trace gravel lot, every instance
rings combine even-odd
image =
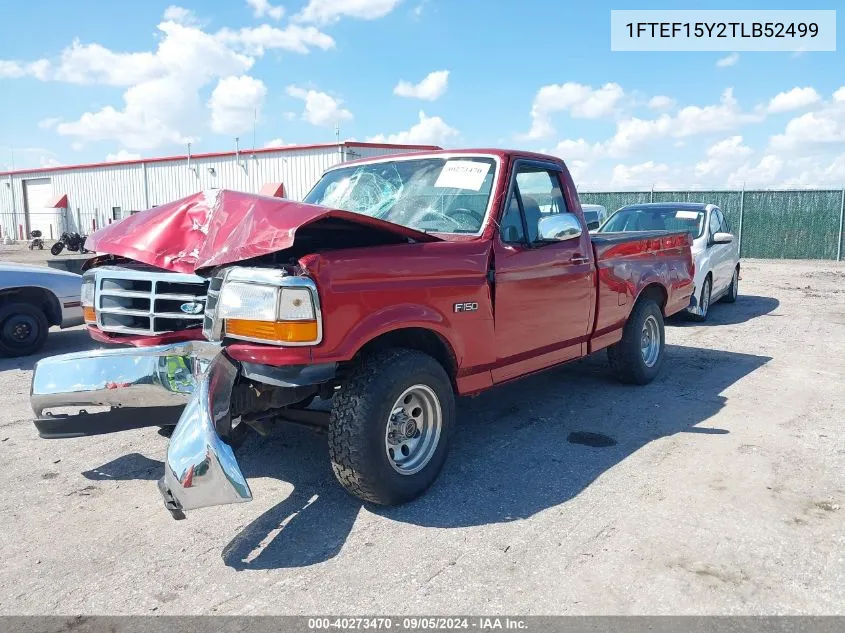
[[[33,358],[0,360],[0,561],[0,614],[195,614],[372,613],[629,614],[845,614],[845,266],[831,263],[746,261],[737,304],[714,306],[707,325],[675,321],[667,327],[668,355],[660,378],[648,387],[624,387],[611,380],[603,354],[460,402],[460,428],[444,473],[428,495],[402,508],[382,509],[360,505],[333,481],[323,437],[299,427],[281,426],[270,440],[250,439],[238,455],[256,499],[251,503],[196,511],[178,523],[164,510],[154,482],[160,476],[167,442],[153,429],[69,440],[39,440],[30,420],[28,393]],[[45,356],[94,346],[80,329],[51,333]],[[613,439],[604,446],[578,445],[576,432],[601,433]]]

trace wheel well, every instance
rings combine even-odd
[[[657,283],[652,283],[645,287],[641,292],[636,302],[638,302],[644,299],[652,299],[660,308],[665,317],[665,308],[668,297],[665,288],[661,285]]]
[[[418,350],[431,356],[443,366],[454,385],[457,369],[457,364],[453,350],[447,341],[440,335],[434,331],[423,328],[403,328],[385,333],[366,343],[357,353],[356,357],[375,351],[389,348],[398,347]]]
[[[50,325],[60,325],[62,320],[61,309],[57,297],[51,292],[43,288],[35,287],[22,287],[3,290],[0,294],[0,307],[4,306],[11,303],[27,303],[36,306],[43,311]]]

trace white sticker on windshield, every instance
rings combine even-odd
[[[463,160],[451,160],[446,162],[433,186],[439,188],[454,188],[467,189],[479,191],[489,171],[491,165],[486,162],[479,162]]]
[[[678,219],[698,219],[699,212],[695,211],[691,211],[677,210],[675,216]]]

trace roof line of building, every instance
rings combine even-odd
[[[242,149],[238,152],[232,151],[190,154],[190,159],[201,159],[231,157],[238,155],[245,155],[275,153],[327,148],[334,147],[415,150],[439,150],[443,148],[433,145],[421,145],[378,143],[347,141],[348,142],[299,145],[291,145],[278,147]],[[85,169],[166,162],[184,161],[188,160],[188,154],[170,156],[134,159],[130,160],[55,166],[26,169],[19,169],[11,171],[0,171],[0,176],[14,176],[28,174],[38,174],[80,169]]]

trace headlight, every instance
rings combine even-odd
[[[216,317],[223,320],[223,328],[226,336],[250,341],[292,345],[312,345],[320,342],[322,335],[318,299],[315,285],[310,279],[299,277],[288,277],[266,269],[237,268],[229,271],[220,291]]]
[[[86,323],[96,323],[96,314],[94,305],[95,299],[95,279],[93,275],[89,274],[83,276],[80,295],[84,319]]]

